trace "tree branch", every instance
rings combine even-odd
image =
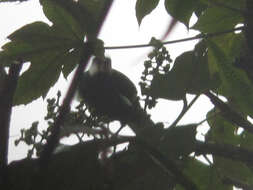
[[[0,184],[4,183],[8,180],[8,176],[6,174],[6,169],[8,162],[8,152],[9,136],[10,122],[12,107],[12,103],[17,84],[19,74],[22,67],[22,66],[21,62],[20,64],[12,64],[9,69],[9,73],[3,78],[5,78],[3,82],[2,89],[0,89]]]
[[[253,152],[250,151],[241,147],[234,146],[229,144],[223,144],[211,143],[207,143],[199,141],[197,141],[196,144],[195,150],[196,155],[207,154],[211,154],[216,156],[220,156],[224,158],[242,162],[247,163],[251,165],[253,165],[252,156],[253,158]]]
[[[22,64],[12,64],[9,69],[9,72],[4,82],[2,91],[0,93],[0,116],[1,114],[0,121],[0,149],[0,163],[6,165],[7,165],[8,161],[7,156],[8,158],[8,147],[9,131],[9,127],[11,114],[12,102],[14,94],[16,89],[19,73],[22,67]]]
[[[253,126],[248,120],[244,118],[234,110],[230,107],[229,106],[229,105],[225,103],[216,96],[211,93],[212,92],[208,92],[210,91],[204,93],[211,101],[221,112],[222,116],[229,121],[241,127],[247,131],[251,133],[253,133]]]

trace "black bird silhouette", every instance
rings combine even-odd
[[[97,58],[97,57],[93,59],[90,69],[86,72],[84,72],[79,83],[78,91],[79,95],[84,101],[97,115],[101,116],[105,116],[112,120],[118,120],[125,123],[133,122],[138,119],[137,117],[136,111],[141,109],[138,99],[136,87],[129,78],[122,73],[116,70],[111,68],[111,59],[106,57],[104,58]]]

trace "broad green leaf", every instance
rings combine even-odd
[[[2,65],[8,65],[12,62],[10,61],[16,60],[22,58],[23,61],[28,61],[33,55],[37,55],[41,48],[33,47],[32,45],[22,42],[9,42],[3,46],[2,47],[3,51],[0,52],[0,61]]]
[[[53,22],[54,27],[57,31],[59,36],[63,36],[66,38],[70,38],[78,40],[83,40],[84,36],[84,31],[83,31],[81,26],[77,21],[71,14],[72,13],[68,11],[70,10],[65,10],[61,5],[65,3],[67,1],[62,1],[60,4],[59,1],[47,0],[42,0],[40,1],[43,7],[43,10],[48,19]],[[69,4],[74,5],[74,2],[69,1],[67,5],[71,6]],[[77,12],[79,8],[75,5],[73,9],[76,9]]]
[[[253,87],[251,82],[244,71],[233,66],[231,62],[227,57],[220,47],[219,47],[213,42],[209,40],[208,43],[209,49],[209,53],[213,56],[213,60],[214,62],[209,64],[215,64],[218,69],[222,82],[227,93],[233,101],[237,102],[239,109],[251,116],[253,115]]]
[[[215,142],[221,144],[229,144],[236,145],[240,144],[240,137],[241,136],[237,135],[237,131],[238,127],[234,125],[222,117],[218,110],[214,109],[213,109],[207,113],[207,121],[210,127],[210,129],[206,135],[206,138],[207,142]]]
[[[55,32],[53,32],[51,27],[46,23],[38,21],[30,24],[25,25],[8,36],[8,40],[9,39],[12,41],[19,41],[29,43],[36,43],[34,44],[41,43],[47,43],[51,40],[59,39],[58,38],[59,34],[58,36]]]
[[[2,47],[3,51],[0,54],[0,61],[3,62],[7,60],[14,60],[21,59],[24,61],[31,61],[35,57],[40,57],[44,54],[53,51],[64,51],[68,52],[72,48],[81,46],[82,42],[58,35],[58,32],[54,32],[54,27],[50,27],[46,24],[41,22],[34,22],[36,23],[29,24],[24,26],[10,35],[9,37],[12,41],[7,43]]]
[[[169,14],[177,20],[178,20],[183,23],[188,29],[189,25],[189,21],[193,13],[196,9],[196,8],[200,6],[200,1],[198,0],[165,0],[165,7],[168,13]]]
[[[218,169],[220,173],[221,174],[227,177],[229,177],[233,179],[235,179],[249,185],[253,185],[253,174],[251,170],[247,167],[247,165],[240,162],[235,161],[219,157],[214,157],[214,167]]]
[[[39,60],[32,61],[32,63],[29,69],[21,75],[20,79],[19,79],[16,91],[14,98],[14,104],[17,105],[30,103],[32,101],[40,97],[41,96],[45,97],[51,86],[52,87],[58,79],[61,71],[61,63],[57,61],[62,54],[55,52],[55,54],[51,52],[47,55],[47,57],[43,57]],[[46,56],[45,54],[43,55]]]
[[[197,22],[192,28],[200,31],[204,33],[218,32],[226,30],[232,29],[238,24],[244,21],[241,14],[225,8],[218,7],[214,6],[216,7],[209,8],[200,16]]]
[[[153,78],[150,90],[150,94],[154,97],[172,100],[181,100],[185,97],[186,91],[186,89],[184,89],[184,86],[179,86],[176,84],[174,83],[177,81],[173,80],[179,76],[175,76],[174,73],[170,73],[166,75],[159,74],[154,76],[154,78]]]
[[[215,78],[216,75],[210,76],[209,71],[207,60],[207,52],[206,54],[207,49],[204,42],[200,42],[195,47],[194,51],[185,52],[178,56],[175,61],[172,70],[165,75],[160,74],[155,76],[152,82],[151,87],[151,95],[155,97],[168,99],[173,100],[178,100],[182,99],[185,95],[187,93],[197,94],[201,93],[205,90],[210,89],[215,89],[219,85],[219,81],[217,77]]]
[[[143,18],[147,15],[151,13],[157,6],[159,2],[159,0],[137,0],[135,7],[136,15],[137,20],[139,25],[140,25]]]
[[[237,60],[240,56],[241,52],[243,52],[243,43],[244,39],[242,34],[229,33],[224,35],[212,38],[212,39],[222,50],[227,56],[228,60],[234,63],[236,59]],[[211,77],[218,75],[219,81],[220,79],[219,74],[219,70],[216,63],[215,58],[212,53],[208,53],[208,66],[210,73]],[[230,97],[231,94],[228,92],[224,84],[220,82],[219,88],[213,89],[216,93],[220,94],[227,97]]]
[[[80,6],[90,14],[95,20],[97,22],[101,13],[101,12],[103,9],[106,3],[106,1],[88,0],[90,1],[84,0],[79,0],[79,6]]]
[[[214,167],[207,165],[193,158],[188,158],[188,159],[184,161],[185,168],[184,168],[183,172],[197,185],[198,189],[209,190],[231,190],[233,189],[232,185],[227,185],[223,184],[222,180],[218,172],[219,171],[216,171]],[[177,185],[176,189],[179,190],[183,190],[184,188],[180,187],[182,186]]]
[[[9,37],[12,41],[6,44],[2,47],[3,51],[0,52],[0,60],[3,65],[7,65],[11,61],[20,59],[25,62],[32,62],[29,70],[22,74],[18,83],[17,91],[14,100],[14,104],[26,104],[40,96],[45,97],[48,91],[56,82],[62,69],[65,77],[72,71],[79,60],[80,60],[83,44],[82,40],[77,39],[70,35],[60,34],[54,26],[50,27],[46,24],[41,22],[36,22],[31,24],[26,25],[13,33]]]
[[[247,0],[239,0],[241,1],[235,0],[216,0],[215,2],[211,2],[208,0],[199,0],[203,3],[209,5],[213,5],[214,7],[214,5],[218,7],[226,7],[226,8],[231,10],[234,9],[241,10],[239,9],[243,10],[245,7],[245,1]]]
[[[183,125],[167,129],[164,133],[164,137],[163,135],[162,140],[161,150],[167,155],[174,158],[179,158],[179,156],[187,156],[191,153],[193,152],[195,145],[196,140],[195,135],[196,137],[196,132],[197,124],[190,124],[188,125]]]
[[[198,94],[203,92],[206,90],[212,90],[217,88],[220,84],[220,80],[217,74],[218,73],[211,74],[209,70],[206,42],[203,40],[196,44],[194,50],[193,49],[192,67],[192,74],[191,81],[188,87],[187,92],[187,93]]]

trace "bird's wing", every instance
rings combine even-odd
[[[135,86],[131,80],[125,75],[122,73],[118,71],[113,69],[111,73],[111,81],[110,81],[113,86],[115,86],[115,89],[117,89],[119,93],[123,95],[131,101],[129,102],[132,102],[136,100],[137,96],[137,90]]]

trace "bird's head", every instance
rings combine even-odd
[[[112,69],[111,64],[111,59],[107,57],[103,58],[101,58],[95,57],[92,61],[91,66],[89,70],[90,75],[93,75],[100,72],[109,72],[107,73],[111,72]]]

